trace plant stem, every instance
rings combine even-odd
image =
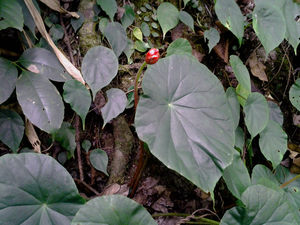
[[[200,220],[198,221],[194,221],[196,222],[188,221],[184,223],[188,224],[204,224],[215,225],[219,225],[219,222],[217,221],[205,218],[198,217],[193,219]],[[152,217],[169,216],[181,217],[185,217],[190,216],[189,214],[181,213],[156,213],[158,214],[153,214]]]
[[[134,109],[136,112],[136,109],[138,101],[138,85],[139,79],[141,75],[144,68],[147,64],[148,63],[144,62],[138,71],[136,77],[135,76],[134,91]]]
[[[300,178],[300,174],[298,174],[298,175],[286,182],[281,185],[280,188],[284,188],[285,187],[294,181]]]

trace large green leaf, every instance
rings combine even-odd
[[[224,92],[223,87],[219,81],[204,65],[183,55],[173,55],[160,60],[155,64],[148,68],[143,79],[143,88],[144,94],[140,99],[137,109],[135,120],[136,128],[139,138],[148,144],[151,152],[168,167],[176,171],[190,180],[205,191],[212,191],[216,183],[222,174],[223,170],[231,163],[234,149],[234,126],[230,110]]]
[[[160,4],[157,10],[157,18],[160,25],[162,29],[163,33],[163,40],[165,37],[166,33],[177,25],[179,21],[179,12],[177,8],[172,4],[167,2],[162,2],[164,3]]]
[[[125,29],[133,23],[135,18],[135,14],[133,8],[129,5],[125,5],[125,11],[123,17],[121,19],[122,24],[124,28]]]
[[[273,168],[276,168],[277,166],[281,161],[287,149],[287,134],[286,134],[278,123],[271,120],[269,120],[268,124],[266,127],[260,134],[259,144],[261,151],[266,158],[266,159],[271,161]]]
[[[22,108],[24,114],[31,122],[42,130],[49,132],[53,131],[57,129],[61,126],[64,116],[64,106],[61,97],[59,93],[53,84],[46,78],[40,75],[30,72],[24,71],[20,77],[17,82],[16,89],[17,97],[18,101]]]
[[[266,166],[259,164],[254,167],[251,175],[251,179],[252,185],[259,184],[260,184],[265,180],[267,179],[268,180],[276,186],[279,187],[280,185],[278,181],[270,169],[269,170]]]
[[[116,88],[111,88],[113,89],[110,89],[106,92],[108,101],[107,102],[103,108],[101,108],[101,111],[104,122],[103,126],[104,128],[105,124],[114,118],[115,118],[121,113],[125,110],[127,102],[127,98],[125,93],[121,90]]]
[[[75,130],[70,123],[66,122],[63,122],[60,128],[54,132],[53,133],[53,139],[59,143],[60,143],[61,146],[68,151],[70,157],[73,157],[76,146],[75,137]]]
[[[69,75],[64,68],[60,63],[54,53],[44,48],[31,48],[24,51],[24,52],[21,56],[18,61],[19,62],[26,68],[32,72],[37,73],[46,77],[54,81],[63,82],[72,78]]]
[[[186,25],[193,31],[194,31],[194,21],[192,16],[188,13],[184,11],[180,11],[179,14],[179,20]]]
[[[267,102],[264,96],[259,93],[255,92],[257,93],[251,93],[247,99],[246,103],[244,107],[245,118],[245,122],[249,132],[251,135],[252,139],[266,127],[268,123],[269,119],[269,110]]]
[[[299,39],[300,35],[300,23],[295,20],[298,15],[299,17],[300,7],[299,2],[297,3],[290,0],[285,0],[285,4],[284,6],[283,13],[285,18],[286,26],[286,30],[285,37],[292,46],[294,49],[296,55],[297,49],[297,47],[300,41]]]
[[[242,14],[240,9],[235,0],[217,0],[215,6],[215,11],[221,23],[233,33],[238,39],[240,44],[242,43],[242,40],[244,32],[244,18]]]
[[[226,96],[231,110],[232,116],[234,123],[234,128],[236,129],[238,126],[240,118],[240,104],[239,104],[237,96],[235,92],[235,89],[231,87],[228,87],[226,91]]]
[[[112,22],[107,24],[104,34],[107,39],[109,42],[113,50],[118,58],[126,47],[127,43],[127,37],[126,32],[120,23],[114,22]]]
[[[0,30],[5,29],[9,27],[15,28],[21,31],[23,30],[23,25],[24,21],[22,9],[19,3],[15,0],[0,0]]]
[[[113,51],[105,47],[101,46],[97,46],[90,49],[87,53],[83,59],[82,66],[82,72],[84,79],[91,88],[93,94],[93,98],[95,98],[97,92],[110,83],[117,74],[118,70],[118,60]]]
[[[253,27],[255,32],[265,49],[267,56],[269,52],[279,45],[283,40],[285,36],[286,30],[286,25],[282,11],[281,7],[280,9],[274,2],[276,1],[255,0],[255,7],[252,15],[253,17]]]
[[[0,81],[1,79],[0,86],[0,104],[4,102],[9,98],[13,91],[14,91],[18,74],[18,72],[16,68],[10,61],[0,57]]]
[[[83,84],[76,80],[70,80],[66,82],[65,83],[63,87],[64,91],[63,96],[64,100],[71,105],[72,109],[81,117],[83,125],[84,130],[85,128],[85,119],[91,104],[91,97],[90,93]]]
[[[299,219],[297,214],[297,210],[290,205],[287,201],[287,197],[281,189],[277,191],[273,189],[266,187],[262,185],[253,185],[248,188],[242,195],[242,201],[245,205],[246,208],[236,207],[227,211],[223,217],[221,221],[221,225],[248,225],[265,224],[284,225],[299,224]]]
[[[97,3],[109,17],[112,22],[114,17],[114,16],[117,11],[117,5],[116,0],[97,0]]]
[[[235,76],[240,84],[249,92],[251,92],[251,89],[250,76],[246,66],[243,63],[239,58],[239,57],[235,55],[231,55],[230,58],[230,64],[232,68],[235,75]]]
[[[92,199],[85,206],[80,209],[72,221],[72,225],[126,225],[157,225],[145,208],[140,205],[134,201],[124,196],[118,195],[112,195],[108,196],[104,196]]]
[[[5,155],[0,158],[0,200],[1,204],[0,215],[0,224],[5,225],[15,225],[19,224],[26,225],[70,225],[71,220],[84,202],[84,199],[80,196],[71,176],[58,162],[51,157],[46,155],[31,153],[22,153],[17,155]]]
[[[0,109],[0,140],[15,152],[16,152],[19,147],[21,141],[23,137],[24,131],[24,123],[22,119],[16,112],[9,110],[4,109]]]
[[[192,55],[192,48],[188,40],[183,38],[178,38],[170,44],[167,50],[167,55],[165,56],[169,56],[175,54],[183,54]]]
[[[291,86],[289,93],[289,99],[293,106],[299,111],[300,111],[300,78],[298,78],[295,83]]]
[[[242,194],[251,184],[250,176],[246,167],[239,154],[235,152],[233,161],[231,165],[227,167],[224,171],[223,177],[227,186],[230,191],[236,198],[241,199]]]
[[[215,28],[211,27],[210,29],[205,31],[204,34],[204,38],[209,41],[208,42],[209,52],[214,48],[219,41],[220,39],[220,35],[219,33]]]

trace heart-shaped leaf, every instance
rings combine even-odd
[[[121,20],[122,24],[124,28],[125,29],[133,23],[135,18],[135,14],[133,8],[129,5],[125,5],[125,11],[123,16]]]
[[[232,164],[225,169],[224,172],[223,177],[225,181],[228,188],[233,195],[239,199],[241,199],[242,194],[251,184],[250,176],[246,167],[239,154],[237,152],[234,154],[234,158]]]
[[[127,43],[127,36],[125,31],[121,24],[116,22],[112,22],[107,24],[104,34],[107,39],[109,42],[113,50],[118,58],[126,47]]]
[[[240,45],[241,45],[244,32],[244,18],[242,14],[240,9],[235,0],[217,0],[215,6],[215,11],[221,23],[228,29],[238,38]]]
[[[105,151],[104,151],[100,149],[95,149],[91,151],[89,157],[91,163],[94,168],[102,172],[108,176],[110,175],[107,173],[108,157]]]
[[[16,89],[17,97],[18,101],[22,108],[24,114],[31,122],[42,130],[50,133],[60,127],[62,123],[64,116],[64,105],[62,101],[61,97],[59,93],[55,87],[46,77],[29,72],[24,71],[17,82]]]
[[[97,3],[109,17],[112,22],[114,17],[114,16],[117,11],[117,4],[115,0],[97,0]]]
[[[85,129],[85,119],[91,104],[91,97],[90,93],[83,84],[76,80],[70,80],[66,82],[65,83],[63,87],[64,89],[63,97],[66,102],[70,104],[73,110],[81,117],[83,125],[83,129]]]
[[[227,211],[223,217],[221,221],[220,225],[244,225],[267,224],[280,224],[284,225],[299,224],[299,218],[297,210],[287,203],[287,198],[282,190],[279,189],[278,191],[261,185],[253,185],[248,188],[242,195],[242,201],[246,207],[244,208],[240,207],[236,207]]]
[[[281,161],[287,149],[287,134],[286,134],[278,123],[271,120],[269,120],[268,124],[266,127],[260,134],[259,144],[261,151],[266,158],[266,159],[271,161],[273,168],[276,168],[277,166]]]
[[[170,44],[167,50],[167,55],[165,56],[169,56],[175,54],[185,54],[193,56],[192,55],[192,48],[188,40],[183,38],[178,38]]]
[[[300,78],[298,78],[295,83],[291,86],[289,93],[289,99],[293,106],[299,111],[300,111]]]
[[[165,37],[166,33],[177,25],[179,21],[179,12],[177,8],[172,4],[167,2],[162,2],[164,3],[160,4],[157,10],[157,18],[160,25],[162,29],[163,33],[163,40]]]
[[[193,31],[194,31],[194,21],[192,16],[188,13],[184,11],[180,11],[179,14],[179,20],[186,25]]]
[[[238,100],[240,104],[240,105],[244,107],[246,103],[246,101],[249,96],[251,92],[250,92],[240,84],[238,84],[236,88],[236,92]]]
[[[110,83],[117,74],[118,70],[118,60],[112,50],[102,46],[98,46],[90,49],[87,53],[83,59],[82,66],[82,73],[85,80],[91,89],[93,94],[93,98],[95,98],[97,92]]]
[[[75,12],[81,17],[77,18],[73,18],[72,16],[71,20],[71,24],[75,32],[77,32],[81,27],[83,24],[85,20],[83,13],[79,12]]]
[[[300,23],[295,20],[299,14],[300,10],[300,6],[299,3],[287,0],[285,2],[283,13],[285,18],[286,26],[286,30],[285,37],[293,47],[296,55],[297,47],[300,42],[299,38],[300,36]]]
[[[16,153],[24,134],[24,123],[22,119],[16,112],[9,110],[4,109],[0,109],[0,140]]]
[[[249,92],[251,92],[251,89],[250,76],[246,66],[243,63],[239,58],[239,57],[235,55],[231,55],[230,58],[230,63],[233,70],[235,76],[240,84]]]
[[[48,225],[58,224],[61,225],[70,225],[71,220],[79,209],[84,203],[84,199],[80,196],[72,178],[68,172],[55,160],[52,157],[40,154],[30,153],[20,153],[22,154],[5,155],[0,158],[0,188],[1,186],[0,200],[2,205],[0,210],[1,224]]]
[[[92,199],[83,207],[79,210],[72,222],[72,225],[104,225],[102,224],[111,225],[123,225],[127,224],[138,225],[157,225],[145,208],[140,205],[134,201],[124,196],[118,195],[111,195],[109,196],[104,196]]]
[[[0,104],[4,102],[9,98],[13,91],[14,91],[18,74],[18,72],[16,68],[10,61],[0,57],[0,81],[1,79],[0,86]]]
[[[210,29],[205,31],[204,34],[204,38],[208,40],[209,53],[215,46],[216,46],[220,39],[220,35],[218,31],[215,28],[211,27]]]
[[[54,53],[44,48],[29,48],[22,54],[18,61],[19,62],[26,68],[30,71],[44,76],[54,81],[63,82],[72,78],[70,76],[64,68],[60,63]]]
[[[106,93],[108,101],[107,102],[103,108],[101,108],[102,118],[103,116],[104,122],[103,126],[104,128],[105,124],[114,118],[115,118],[121,113],[125,110],[127,103],[127,98],[125,93],[121,90],[116,88],[111,88],[113,89],[109,89]]]
[[[251,93],[247,99],[246,103],[244,107],[245,118],[245,122],[249,132],[251,135],[252,139],[266,127],[268,123],[269,119],[269,110],[267,102],[264,96],[259,93]]]
[[[234,122],[234,128],[237,128],[239,123],[240,117],[240,104],[239,104],[237,96],[235,92],[235,89],[231,87],[228,87],[226,91],[226,96],[232,113],[232,117]]]
[[[66,122],[63,122],[60,128],[54,132],[53,133],[53,139],[59,143],[60,143],[61,146],[68,151],[69,155],[69,157],[73,157],[76,146],[75,137],[75,130],[70,123]]]
[[[286,30],[286,25],[282,11],[282,9],[278,7],[271,1],[255,0],[255,7],[252,15],[253,19],[253,27],[255,32],[265,49],[267,56],[269,52],[279,45],[283,40],[285,36]]]
[[[0,3],[0,30],[5,29],[9,27],[15,28],[21,31],[23,30],[23,26],[24,20],[21,6],[19,4],[16,0],[1,0]]]
[[[167,166],[184,176],[198,186],[203,190],[212,192],[224,169],[231,163],[234,149],[234,126],[231,114],[223,88],[218,79],[202,64],[183,55],[173,55],[160,60],[155,64],[148,68],[143,79],[143,88],[144,94],[140,99],[137,109],[135,120],[136,129],[140,139],[147,143],[151,152]]]

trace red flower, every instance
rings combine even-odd
[[[148,52],[147,52],[145,60],[147,64],[155,64],[158,60],[160,57],[159,50],[155,48],[150,49]]]

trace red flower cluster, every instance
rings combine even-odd
[[[160,54],[158,49],[154,48],[151,49],[147,52],[145,60],[147,64],[155,64],[158,60],[160,58]]]

